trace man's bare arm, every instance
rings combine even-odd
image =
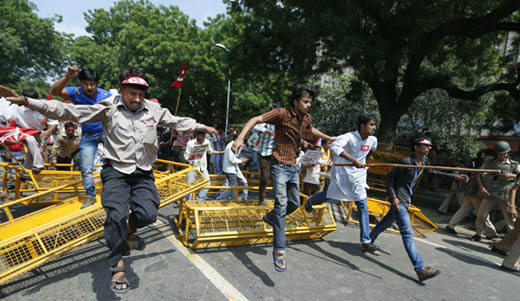
[[[234,153],[238,153],[243,145],[246,134],[253,128],[256,124],[264,122],[262,116],[263,115],[259,115],[250,119],[245,125],[244,127],[237,138],[234,142],[232,146],[232,150]]]
[[[49,92],[52,95],[64,98],[68,98],[70,96],[65,88],[66,85],[70,79],[74,78],[78,75],[81,70],[81,66],[75,65],[77,66],[69,66],[67,70],[66,75],[54,83]]]

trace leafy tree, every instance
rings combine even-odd
[[[280,72],[301,80],[330,69],[350,69],[358,78],[369,86],[378,104],[381,117],[379,136],[381,140],[392,140],[399,120],[418,96],[431,89],[443,89],[452,97],[476,102],[481,96],[494,91],[506,91],[512,97],[520,101],[520,85],[519,67],[507,68],[499,53],[498,46],[502,40],[502,32],[520,30],[520,2],[516,0],[476,1],[471,0],[449,1],[438,0],[394,1],[373,0],[321,1],[265,0],[267,1],[237,0],[228,3],[233,15],[246,15],[249,21],[242,31],[233,55],[243,66],[249,66],[249,74],[268,74]]]
[[[18,90],[29,85],[42,91],[49,88],[43,80],[61,70],[63,58],[63,47],[66,36],[54,31],[54,22],[61,22],[61,18],[57,16],[53,18],[39,18],[35,12],[36,6],[26,0],[5,0],[0,2],[0,40],[1,44],[0,51],[0,65],[3,69],[0,73],[0,83]]]

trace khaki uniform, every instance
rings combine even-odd
[[[513,229],[513,224],[507,213],[507,205],[509,193],[515,182],[515,179],[505,179],[501,176],[496,174],[488,174],[484,173],[482,176],[482,184],[490,194],[489,196],[483,197],[482,201],[477,212],[476,229],[477,235],[482,235],[483,231],[487,238],[492,238],[497,237],[497,232],[489,217],[489,212],[497,206],[500,208],[504,216],[508,232]],[[519,174],[520,172],[518,162],[508,159],[503,163],[499,163],[496,157],[485,161],[480,169],[498,169],[505,173]]]

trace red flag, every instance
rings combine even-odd
[[[184,60],[182,60],[180,74],[178,78],[173,82],[169,85],[172,87],[177,88],[182,88],[183,80],[184,77],[186,72],[186,69]]]

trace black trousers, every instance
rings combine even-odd
[[[104,236],[110,251],[108,258],[108,262],[109,266],[115,266],[122,256],[129,253],[127,242],[128,234],[127,221],[132,231],[157,221],[157,211],[160,201],[153,175],[153,171],[145,171],[138,169],[129,175],[121,173],[109,165],[105,165],[101,173],[101,178],[103,183],[102,200],[102,204],[107,215],[104,227]]]

